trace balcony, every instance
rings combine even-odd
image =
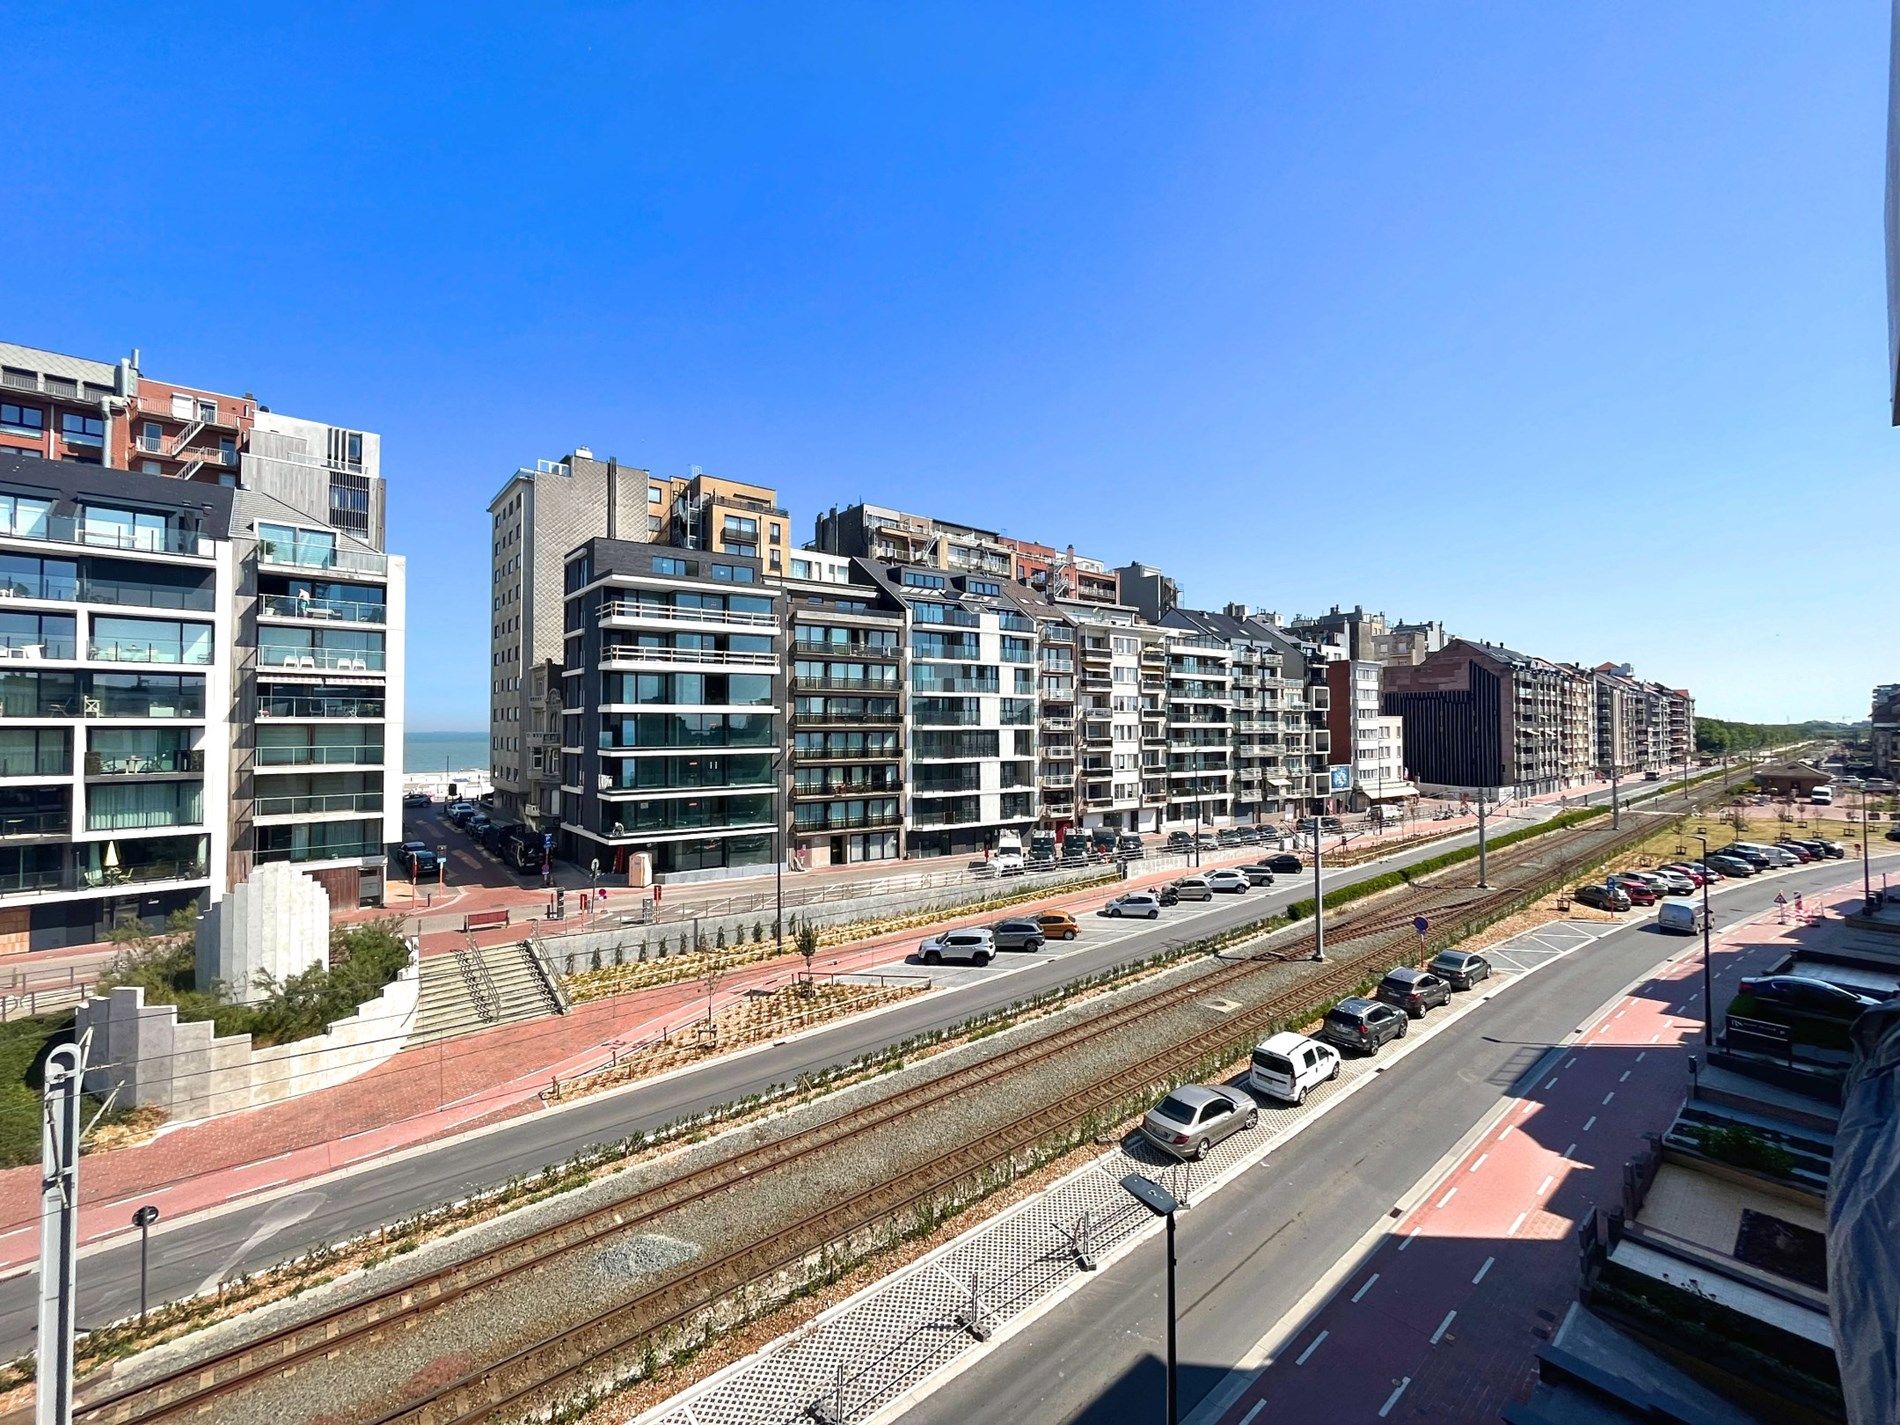
[[[309,673],[321,670],[346,673],[382,673],[385,667],[385,653],[381,650],[366,649],[348,650],[333,650],[321,648],[285,649],[265,647],[258,650],[260,671]]]
[[[769,652],[739,652],[630,645],[610,645],[603,648],[600,659],[603,667],[610,664],[695,665],[750,668],[772,670],[777,666],[777,656]],[[895,691],[890,685],[882,685],[882,690]]]
[[[383,806],[383,793],[379,791],[282,796],[259,796],[253,800],[253,813],[259,817],[381,813]]]
[[[224,430],[240,430],[242,417],[238,406],[226,411],[217,401],[201,401],[195,397],[191,399],[192,413],[188,415],[178,414],[174,409],[170,395],[158,396],[141,394],[135,400],[135,410],[140,416]],[[241,403],[247,411],[249,403]]]
[[[377,578],[386,578],[388,570],[387,555],[338,549],[317,541],[306,543],[265,539],[258,543],[258,561],[261,566],[298,570],[320,569],[361,574]]]
[[[795,688],[802,691],[863,692],[895,697],[902,686],[897,681],[862,678],[821,676],[817,677],[795,676],[793,680]]]
[[[258,718],[276,720],[381,720],[385,715],[383,699],[377,698],[357,698],[289,695],[275,692],[259,698]]]
[[[273,618],[354,622],[380,625],[386,622],[386,606],[379,602],[286,595],[267,594],[260,597],[260,613]]]
[[[795,764],[859,762],[870,761],[898,761],[901,757],[901,751],[895,744],[884,747],[856,750],[825,749],[812,751],[794,751],[793,758]]]
[[[211,553],[210,542],[202,542],[197,530],[189,531],[169,526],[159,530],[148,526],[130,527],[70,516],[42,516],[35,518],[17,514],[11,526],[0,526],[0,538],[25,539],[97,549],[108,549],[144,553],[164,553],[209,558]]]
[[[9,896],[68,891],[75,889],[75,882],[65,870],[55,867],[0,871],[0,896]]]
[[[655,602],[635,600],[604,601],[599,608],[598,622],[602,627],[624,624],[643,624],[666,625],[690,624],[775,630],[778,625],[777,614],[698,608],[680,608]],[[824,644],[824,650],[835,657],[842,645]]]
[[[261,849],[254,854],[258,864],[282,861],[300,862],[354,859],[380,858],[384,853],[384,846],[378,841],[357,841],[327,845]]]
[[[210,644],[189,644],[175,640],[109,639],[91,639],[87,645],[87,656],[94,661],[179,666],[206,666],[213,660]]]
[[[1074,718],[1067,716],[1046,717],[1041,720],[1041,726],[1045,731],[1062,733],[1073,731],[1075,724]]]
[[[828,710],[823,712],[794,711],[791,720],[794,726],[806,727],[824,725],[895,725],[901,720],[896,712],[878,713],[835,711]]]
[[[256,765],[260,770],[345,766],[381,766],[385,750],[382,745],[360,744],[356,745],[261,746],[256,749]]]
[[[194,749],[174,749],[147,752],[117,754],[89,750],[85,756],[84,774],[88,777],[145,776],[159,774],[202,773],[204,762],[203,751]]]
[[[0,811],[0,839],[17,840],[40,838],[68,838],[72,833],[72,819],[68,810],[40,810]]]
[[[796,818],[793,830],[797,833],[814,833],[851,830],[889,828],[903,825],[902,813],[895,812],[878,812],[880,813],[830,814],[815,820],[800,817]]]

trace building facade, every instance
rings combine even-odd
[[[1347,802],[1348,810],[1365,811],[1377,807],[1396,811],[1419,794],[1406,776],[1403,746],[1403,718],[1383,712],[1383,664],[1346,657],[1325,664],[1330,697],[1329,722],[1331,763],[1348,764],[1353,767],[1353,791]]]
[[[1388,665],[1384,671],[1383,711],[1402,718],[1405,755],[1414,778],[1428,792],[1491,792],[1508,788],[1523,796],[1563,790],[1573,785],[1575,692],[1573,678],[1555,663],[1494,644],[1456,639],[1415,665]]]
[[[610,874],[629,872],[635,855],[646,855],[651,873],[675,879],[748,873],[774,866],[784,832],[783,765],[785,692],[780,593],[764,584],[762,560],[598,537],[585,541],[564,560],[564,633],[560,802],[557,849],[564,859]]]
[[[1870,747],[1872,764],[1876,775],[1892,779],[1900,775],[1900,684],[1878,685],[1873,692],[1870,716]]]

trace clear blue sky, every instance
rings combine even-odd
[[[1172,570],[1199,604],[1238,599],[1289,613],[1358,602],[1559,658],[1632,660],[1641,674],[1694,687],[1704,713],[1755,719],[1865,715],[1870,685],[1900,677],[1892,610],[1893,442],[1887,412],[1881,219],[1888,10],[1876,0],[1824,4],[790,5],[235,8],[1,4],[13,126],[0,219],[8,338],[110,359],[138,344],[152,375],[252,391],[281,410],[383,431],[394,548],[411,556],[411,726],[478,727],[486,723],[487,500],[515,466],[580,445],[670,474],[689,466],[779,486],[802,539],[819,508],[864,497]]]

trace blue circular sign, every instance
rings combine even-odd
[[[1413,922],[1414,929],[1420,936],[1424,936],[1429,930],[1429,920],[1422,915],[1415,918]]]

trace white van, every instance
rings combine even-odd
[[[1281,1100],[1297,1104],[1303,1103],[1311,1087],[1337,1077],[1341,1057],[1333,1047],[1290,1031],[1278,1033],[1257,1045],[1252,1053],[1248,1079],[1249,1088]]]
[[[1679,900],[1668,900],[1659,905],[1656,922],[1658,928],[1667,933],[1698,935],[1703,931],[1705,913],[1699,905]]]
[[[1810,803],[1814,805],[1829,806],[1833,804],[1832,788],[1828,785],[1820,785],[1811,789],[1809,796]]]

